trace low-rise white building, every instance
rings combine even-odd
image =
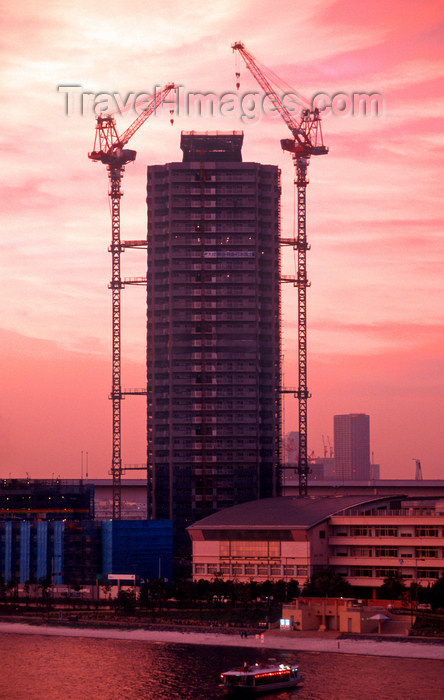
[[[232,507],[207,517],[188,528],[193,548],[193,578],[211,580],[217,577],[238,582],[295,579],[302,585],[319,569],[329,567],[346,578],[352,585],[375,588],[381,586],[385,577],[397,572],[408,582],[416,581],[423,584],[433,583],[444,570],[444,501],[409,501],[400,496],[384,497],[344,496],[317,498],[280,497],[255,501]]]
[[[444,570],[444,500],[438,501],[402,500],[399,507],[390,507],[390,503],[375,505],[367,509],[348,509],[341,513],[332,514],[329,520],[329,565],[333,567],[337,573],[343,574],[353,586],[381,586],[385,577],[394,574],[400,574],[407,585],[413,581],[425,585],[433,583]]]

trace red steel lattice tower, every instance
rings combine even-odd
[[[137,278],[122,280],[120,257],[125,248],[146,246],[146,241],[130,241],[122,242],[120,238],[120,203],[122,195],[121,184],[126,165],[136,159],[136,151],[123,148],[133,135],[156,110],[171,91],[175,89],[175,85],[171,82],[153,96],[139,116],[120,137],[117,133],[115,121],[113,115],[97,117],[94,149],[87,156],[92,160],[106,165],[109,179],[109,195],[111,202],[112,235],[109,250],[112,256],[112,278],[109,286],[112,292],[112,388],[110,396],[112,403],[112,460],[111,471],[113,487],[113,519],[121,519],[121,484],[122,468],[121,445],[121,402],[125,393],[136,394],[146,394],[146,390],[131,390],[127,392],[122,391],[121,382],[121,291],[126,284],[146,284],[146,278]]]
[[[307,447],[307,402],[310,395],[307,385],[307,317],[306,302],[307,288],[310,284],[307,279],[306,254],[309,249],[306,232],[306,204],[307,170],[311,156],[327,154],[328,148],[324,147],[319,110],[304,109],[298,119],[293,116],[280,99],[266,74],[270,72],[264,67],[260,67],[257,61],[241,42],[237,42],[232,45],[233,51],[238,51],[248,68],[286,124],[293,138],[281,140],[283,150],[289,151],[292,155],[295,166],[295,184],[297,188],[297,236],[289,239],[281,239],[282,244],[292,246],[297,253],[297,272],[295,278],[282,276],[282,282],[291,282],[298,288],[298,387],[294,389],[283,389],[283,393],[292,393],[298,400],[299,428],[299,454],[298,458],[299,496],[306,496],[309,469]],[[237,87],[239,87],[239,73],[237,73]]]

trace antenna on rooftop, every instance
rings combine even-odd
[[[413,458],[416,464],[415,476],[415,480],[420,481],[424,480],[423,479],[422,473],[421,464],[420,460],[418,459]]]

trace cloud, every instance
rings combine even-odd
[[[47,0],[37,6],[29,0],[3,6],[5,30],[0,50],[2,98],[1,128],[3,213],[0,290],[5,343],[10,343],[7,365],[34,386],[34,372],[47,378],[32,394],[33,406],[57,399],[69,415],[69,399],[61,396],[72,387],[69,368],[79,367],[76,384],[94,381],[81,357],[97,362],[111,342],[110,256],[107,251],[111,233],[106,169],[87,160],[94,140],[95,117],[65,114],[65,99],[56,86],[79,84],[84,91],[144,91],[172,80],[189,90],[222,92],[234,89],[235,60],[229,45],[239,39],[263,62],[309,98],[316,92],[381,91],[384,99],[384,113],[376,117],[325,117],[322,124],[330,155],[312,160],[309,171],[307,230],[311,249],[308,255],[309,352],[322,364],[331,356],[335,372],[341,354],[353,354],[353,382],[343,381],[341,406],[357,404],[359,388],[363,405],[371,386],[359,378],[359,369],[381,360],[375,370],[390,392],[401,392],[401,374],[396,388],[390,381],[394,370],[387,357],[410,352],[408,362],[423,367],[432,343],[437,342],[434,369],[439,365],[438,329],[442,319],[442,174],[444,155],[441,116],[443,109],[442,3],[408,1],[362,3],[351,0],[316,0],[306,4],[284,3],[279,9],[269,0],[244,0],[234,6],[218,0],[203,11],[201,1],[170,1],[153,6],[139,0],[62,4]],[[276,164],[282,169],[282,236],[293,232],[293,164],[279,144],[289,133],[282,119],[262,119],[253,126],[234,119],[185,118],[169,125],[169,114],[149,119],[130,143],[138,152],[136,163],[125,171],[122,205],[122,239],[144,238],[146,227],[146,164],[180,160],[180,130],[244,129],[244,160]],[[144,363],[146,313],[144,290],[126,289],[123,295],[123,362]],[[34,364],[32,351],[17,366],[12,351],[33,342],[53,343],[50,354],[58,371]],[[295,344],[296,289],[283,289],[283,324],[285,345]],[[93,435],[87,430],[75,445],[67,420],[57,424],[57,415],[49,419],[59,426],[70,455],[88,447]],[[145,252],[126,252],[122,260],[123,276],[143,276],[146,268]],[[100,414],[108,430],[108,408],[97,398],[82,402],[85,415]],[[261,90],[247,70],[242,69],[241,90]],[[35,452],[34,464],[44,464],[54,435]],[[283,273],[293,274],[293,253],[287,250],[283,253]],[[403,413],[410,434],[415,432],[416,409]],[[135,118],[131,113],[117,119],[119,133]],[[103,358],[103,371],[97,367],[97,383],[104,387],[107,361]],[[333,411],[328,381],[319,390]],[[417,398],[427,416],[426,400],[415,383]],[[44,420],[32,415],[43,436]],[[18,446],[18,428],[8,423]],[[20,408],[16,402],[15,419],[20,426]],[[10,449],[14,466],[21,463]],[[59,464],[64,458],[56,445]],[[376,408],[386,415],[382,401]]]
[[[1,379],[0,416],[2,449],[0,455],[0,466],[3,475],[25,476],[26,471],[34,478],[47,478],[53,473],[69,478],[80,477],[80,455],[82,450],[89,452],[90,476],[100,477],[107,474],[111,458],[111,405],[108,397],[111,385],[111,368],[109,359],[98,351],[94,339],[82,339],[86,352],[71,352],[54,342],[29,337],[0,329],[0,355]],[[123,454],[126,463],[142,463],[146,461],[144,401],[140,398],[139,402],[126,401],[121,411],[124,429]],[[129,386],[143,386],[144,364],[126,363],[124,376]]]

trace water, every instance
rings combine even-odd
[[[7,700],[90,700],[185,700],[223,698],[224,694],[219,685],[219,673],[245,661],[252,662],[272,657],[280,661],[297,662],[306,679],[302,688],[259,696],[279,700],[437,700],[444,697],[444,662],[439,660],[424,660],[343,655],[323,653],[244,649],[187,645],[114,640],[0,634],[0,698]]]

